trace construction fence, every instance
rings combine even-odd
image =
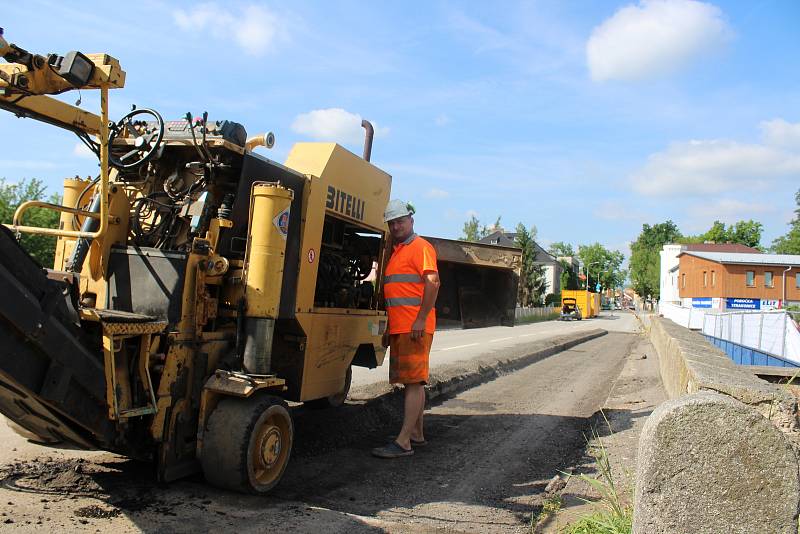
[[[660,314],[678,324],[690,329],[701,330],[703,334],[717,342],[731,344],[779,358],[800,366],[800,330],[790,314],[784,310],[764,311],[746,311],[724,312],[683,307],[670,304],[661,304],[659,308]],[[733,354],[737,347],[730,347],[729,354]]]

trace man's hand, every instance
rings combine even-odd
[[[426,322],[425,318],[417,317],[412,325],[410,337],[413,340],[421,339],[425,331]]]
[[[382,341],[381,343],[384,348],[388,348],[390,344],[390,335],[387,327],[387,330],[383,333],[382,337]]]

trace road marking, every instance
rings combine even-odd
[[[470,347],[479,345],[479,343],[470,343],[472,344],[467,344],[458,346],[450,347],[440,349],[438,350],[444,351],[457,349]]]
[[[489,342],[497,342],[512,339],[514,339],[513,335],[512,337],[507,337],[494,339]]]
[[[524,334],[518,337],[528,337],[533,336],[539,334],[537,333],[531,333],[527,334]]]

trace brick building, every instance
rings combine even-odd
[[[684,306],[725,310],[744,309],[756,310],[781,308],[788,304],[800,304],[800,255],[791,255],[713,252],[701,251],[683,251],[678,255],[679,265],[671,270],[676,272],[676,278],[681,301]]]

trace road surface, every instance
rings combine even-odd
[[[466,330],[446,330],[437,332],[434,337],[431,354],[431,367],[474,358],[489,353],[506,350],[524,344],[554,336],[600,328],[612,332],[621,332],[632,333],[637,331],[638,323],[633,313],[626,311],[604,312],[599,317],[580,321],[548,321],[512,327],[501,326]],[[353,387],[362,386],[388,380],[388,354],[384,365],[375,369],[353,367]]]
[[[154,483],[148,466],[109,454],[50,450],[26,442],[2,428],[0,436],[4,445],[0,459],[0,529],[21,532],[59,531],[112,532],[202,532],[207,531],[332,533],[371,532],[527,532],[535,497],[553,475],[579,461],[593,414],[602,406],[638,338],[636,334],[615,331],[481,385],[435,405],[426,412],[427,446],[418,448],[412,457],[396,460],[380,460],[370,457],[370,448],[384,443],[397,428],[399,414],[371,420],[358,435],[342,441],[336,433],[347,410],[297,414],[298,446],[281,485],[268,497],[250,497],[218,491],[206,485],[199,476],[163,487]],[[499,329],[512,339],[502,339],[490,329],[440,334],[437,348],[446,353],[447,347],[479,343],[467,348],[501,350],[507,344],[563,333],[563,329],[605,326],[611,330],[632,330],[634,319],[627,313],[625,318],[569,323],[544,323],[513,329]]]

